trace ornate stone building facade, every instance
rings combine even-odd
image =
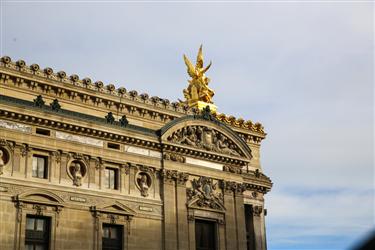
[[[218,250],[266,249],[264,195],[272,188],[272,181],[263,173],[259,159],[260,144],[266,135],[261,124],[213,112],[207,107],[200,110],[182,102],[172,102],[121,88],[117,89],[111,84],[105,86],[101,81],[93,82],[88,78],[81,79],[76,75],[68,76],[62,71],[56,73],[50,68],[41,70],[37,64],[27,65],[21,60],[13,63],[9,57],[2,57],[0,64],[0,248],[4,250],[35,249],[96,249],[140,249],[191,250],[195,249]]]

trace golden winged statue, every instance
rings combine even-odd
[[[189,75],[192,79],[188,80],[189,84],[187,88],[183,90],[183,93],[187,103],[191,106],[195,106],[195,103],[202,102],[209,104],[213,103],[212,98],[214,95],[214,90],[210,89],[208,85],[211,79],[205,76],[205,72],[209,69],[212,63],[211,61],[206,67],[203,66],[204,62],[202,50],[202,45],[201,45],[198,52],[196,64],[195,67],[192,63],[185,55],[183,55],[185,63],[187,67],[187,71]]]

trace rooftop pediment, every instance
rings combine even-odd
[[[190,116],[186,116],[176,119],[165,126],[160,130],[161,138],[162,142],[166,144],[173,144],[182,146],[224,155],[230,157],[245,158],[249,161],[252,157],[251,150],[244,140],[235,132],[230,128],[216,119],[212,115],[203,113],[200,115]]]

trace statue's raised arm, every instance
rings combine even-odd
[[[214,95],[214,91],[208,87],[210,80],[205,74],[213,63],[211,62],[204,68],[204,60],[203,56],[202,45],[201,45],[198,52],[197,59],[195,67],[193,65],[191,61],[183,54],[184,61],[187,67],[187,71],[189,75],[192,79],[188,80],[189,84],[187,88],[183,90],[184,96],[186,100],[185,102],[189,104],[189,106],[200,106],[203,105],[199,103],[212,104],[212,98]]]

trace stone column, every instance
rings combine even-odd
[[[225,220],[218,219],[218,239],[219,247],[218,245],[217,249],[222,250],[226,250],[226,246],[225,244],[226,240],[225,233]]]
[[[178,243],[178,249],[181,250],[187,250],[189,249],[189,245],[188,222],[187,218],[186,195],[186,182],[188,179],[189,175],[186,173],[178,173],[177,183],[176,188],[176,195],[177,203],[176,201],[177,206],[176,211],[177,209],[177,223],[178,231],[177,235]]]
[[[237,239],[236,224],[235,207],[234,196],[233,189],[234,191],[233,183],[225,181],[222,181],[222,186],[224,193],[224,205],[226,209],[225,218],[225,222],[226,246],[226,250],[237,250]]]
[[[263,210],[262,206],[254,205],[252,207],[252,211],[254,227],[255,248],[255,250],[265,250],[266,248],[264,243],[265,238],[264,237],[264,229]]]
[[[175,181],[177,177],[177,171],[171,170],[163,170],[161,174],[163,179],[163,191],[164,213],[164,250],[174,250],[178,249],[178,236],[177,231],[178,233],[176,210],[176,188]]]
[[[188,215],[188,227],[189,233],[188,231],[189,241],[189,250],[196,250],[195,233],[195,218],[193,213]]]
[[[20,147],[20,156],[21,154],[20,164],[25,170],[25,178],[27,178],[31,176],[32,174],[32,169],[31,171],[32,165],[32,158],[31,154],[29,154],[30,149],[28,145],[29,144],[22,144]],[[13,168],[12,170],[12,176],[13,174]]]
[[[246,232],[245,215],[244,206],[244,201],[242,192],[243,190],[241,186],[236,190],[235,195],[235,204],[237,232],[237,238],[238,248],[239,250],[248,248],[247,247]]]

